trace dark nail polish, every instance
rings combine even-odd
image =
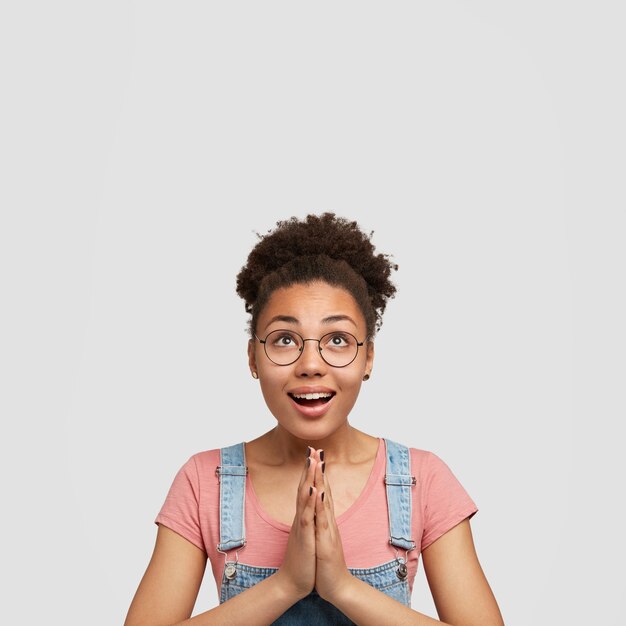
[[[312,495],[313,489],[311,485],[310,488],[309,495]]]
[[[321,497],[322,503],[324,500],[324,492],[322,492]]]
[[[306,466],[307,468],[310,467],[311,459],[309,458],[307,458],[306,462]]]
[[[324,474],[325,470],[325,462],[322,462],[321,466],[322,474]]]
[[[320,460],[323,461],[324,461],[324,450],[320,451]]]
[[[307,448],[307,457],[310,457],[311,452],[311,448],[309,445]]]

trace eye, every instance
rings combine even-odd
[[[324,342],[326,347],[335,349],[348,347],[354,343],[354,339],[349,335],[345,333],[332,333],[327,336]]]
[[[300,343],[295,335],[292,334],[287,331],[276,331],[269,334],[267,342],[273,347],[276,348],[290,348],[297,347]]]

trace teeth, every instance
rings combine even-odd
[[[290,394],[294,397],[297,398],[310,400],[330,397],[334,394],[331,393],[309,393],[305,394]]]

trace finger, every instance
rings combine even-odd
[[[329,479],[325,471],[325,460],[316,468],[316,484],[320,493],[319,500],[323,509],[323,515],[322,519],[329,524],[336,524],[334,509],[334,503]],[[318,510],[316,505],[316,515]]]
[[[329,528],[329,518],[327,508],[327,504],[325,501],[325,492],[323,488],[317,490],[315,501],[316,529],[318,534]]]
[[[313,454],[307,459],[305,469],[302,475],[298,493],[297,505],[301,513],[307,512],[307,518],[312,519],[315,511],[314,505],[315,491],[314,480],[317,462]]]
[[[300,512],[300,520],[304,526],[313,525],[315,521],[316,511],[315,502],[318,492],[316,488],[312,483],[308,483],[305,487],[305,493]]]
[[[327,502],[330,508],[334,510],[334,503],[331,486],[325,471],[323,471],[324,479],[325,502]]]
[[[326,461],[324,451],[320,449],[315,451],[316,457],[319,461],[318,465],[316,469],[315,476],[316,485],[318,485],[320,490],[329,491],[330,487],[326,473]],[[329,494],[327,492],[324,498],[327,498]]]
[[[322,497],[322,493],[320,493],[320,498],[327,508],[329,504],[332,512],[332,500],[329,501],[330,493],[330,484],[326,472],[326,462],[323,450],[319,450],[318,453],[318,458],[320,458],[320,462],[316,470],[315,478],[319,491],[323,493],[323,500]]]
[[[332,505],[334,501],[333,500],[332,491],[330,483],[327,478],[325,478],[325,482],[326,490],[327,491],[326,496],[331,504]]]
[[[303,492],[307,491],[309,485],[313,485],[315,480],[315,471],[317,463],[314,453],[314,449],[310,448],[311,454],[305,461],[303,470],[298,487],[298,493],[299,495],[298,502],[300,502],[300,497],[304,498]]]
[[[320,490],[324,490],[325,482],[325,470],[326,462],[320,460],[316,465],[315,474],[314,476],[315,484]],[[317,451],[317,457],[319,460],[320,456],[319,451]]]
[[[306,480],[307,478],[308,472],[311,462],[311,457],[314,451],[309,445],[307,448],[308,454],[303,464],[303,470],[301,475],[299,484],[298,488],[300,489]]]
[[[334,504],[331,491],[328,483],[325,487],[324,500],[324,507],[329,523],[336,526],[336,520],[334,508]]]

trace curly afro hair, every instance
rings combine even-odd
[[[274,230],[263,236],[257,233],[259,240],[248,256],[247,263],[237,275],[236,291],[245,302],[245,310],[253,316],[249,321],[249,332],[253,338],[259,316],[274,290],[296,284],[306,284],[318,280],[346,289],[355,299],[365,318],[368,335],[371,339],[382,324],[382,317],[388,299],[394,297],[396,288],[389,279],[392,269],[397,270],[399,266],[389,261],[389,255],[377,254],[369,236],[362,232],[356,221],[350,221],[329,212],[318,215],[309,214],[302,222],[295,217],[279,222]]]

